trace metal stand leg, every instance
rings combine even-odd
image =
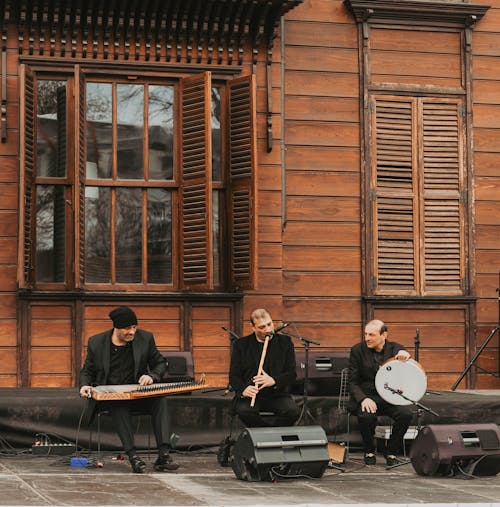
[[[463,379],[472,367],[479,356],[486,347],[493,337],[500,329],[497,325],[490,333],[484,342],[478,350],[472,359],[469,363],[456,381],[451,388],[452,391],[455,391],[458,386]],[[479,367],[482,370],[488,373],[496,376],[494,373]]]

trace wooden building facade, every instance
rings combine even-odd
[[[387,322],[392,338],[413,349],[416,335],[420,338],[420,359],[432,388],[449,389],[499,320],[500,193],[500,70],[500,3],[397,0],[137,0],[3,0],[2,9],[0,187],[3,197],[0,209],[0,387],[75,387],[88,337],[111,326],[107,314],[116,305],[125,304],[136,309],[141,327],[153,331],[161,350],[192,350],[196,373],[205,372],[213,385],[226,385],[231,338],[222,326],[240,335],[249,331],[248,316],[254,307],[267,307],[276,320],[293,321],[294,332],[320,342],[319,353],[346,351],[362,337],[363,323],[374,317]],[[493,337],[460,387],[500,388],[498,336]]]

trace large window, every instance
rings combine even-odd
[[[137,290],[186,289],[233,289],[253,286],[255,272],[255,222],[253,201],[255,196],[255,85],[253,77],[213,82],[209,72],[178,79],[161,80],[156,77],[92,75],[76,68],[73,74],[58,75],[47,72],[33,73],[24,66],[24,113],[22,200],[24,223],[22,245],[24,270],[20,286],[39,288],[54,287],[104,289],[132,287]]]
[[[465,208],[466,204],[462,113],[463,107],[462,100],[424,97],[403,97],[375,95],[370,98],[371,124],[371,200],[373,260],[373,291],[378,294],[399,295],[459,295],[465,292],[464,268],[465,258]]]

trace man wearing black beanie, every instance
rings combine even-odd
[[[80,396],[89,397],[93,385],[108,385],[137,384],[144,386],[160,381],[167,368],[166,361],[156,347],[153,334],[137,327],[138,322],[135,312],[128,307],[121,306],[109,312],[109,316],[113,323],[113,329],[90,337],[88,342],[86,359],[80,373]],[[147,464],[137,455],[135,444],[132,412],[150,412],[158,449],[158,457],[154,464],[154,470],[159,472],[178,469],[178,464],[173,461],[169,453],[170,432],[166,398],[161,396],[129,400],[116,400],[97,403],[91,399],[89,409],[93,414],[97,408],[109,411],[118,435],[129,458],[134,473],[144,473]]]

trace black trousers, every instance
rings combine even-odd
[[[374,453],[376,448],[374,436],[377,423],[377,416],[382,415],[386,415],[393,419],[393,423],[391,435],[386,448],[386,455],[395,455],[401,452],[403,447],[403,438],[411,422],[413,414],[410,406],[406,405],[402,406],[390,404],[377,395],[369,395],[377,405],[377,412],[374,414],[361,411],[360,405],[354,413],[357,417],[365,453]]]
[[[107,410],[112,418],[115,430],[122,443],[125,453],[135,449],[135,434],[133,420],[133,414],[150,414],[156,442],[158,448],[170,445],[170,422],[168,412],[168,405],[167,398],[162,396],[132,400],[120,400],[105,402],[101,402],[98,407],[100,411]]]
[[[298,418],[300,411],[292,396],[288,394],[280,393],[276,394],[263,396],[257,395],[254,407],[250,407],[251,398],[236,398],[234,408],[235,412],[240,418],[246,427],[283,426],[292,426]],[[275,413],[273,417],[263,417],[258,413],[266,411]]]

